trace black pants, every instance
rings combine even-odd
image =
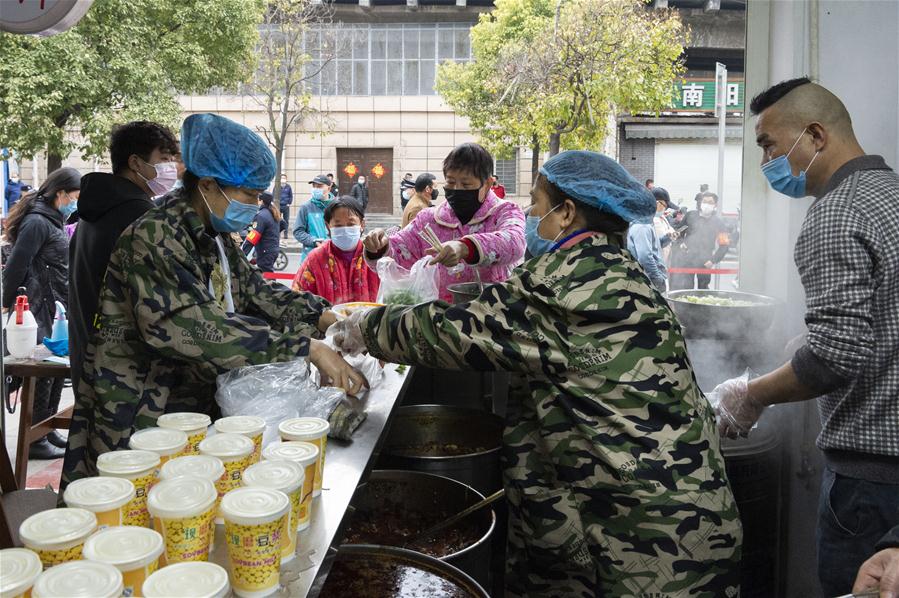
[[[280,232],[284,233],[289,231],[289,206],[281,206],[280,209],[282,218],[279,224],[279,228]]]
[[[669,282],[670,290],[692,289],[696,288],[701,289],[708,289],[710,284],[711,275],[707,274],[683,274],[678,273],[670,275]]]

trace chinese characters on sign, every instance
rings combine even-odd
[[[673,110],[678,111],[713,112],[715,105],[715,82],[711,80],[689,80],[682,83],[677,84],[674,96]],[[729,112],[742,112],[744,97],[744,81],[728,82],[726,93],[726,105]]]

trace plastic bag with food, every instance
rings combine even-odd
[[[430,266],[431,257],[425,257],[415,263],[410,270],[403,268],[392,259],[388,258],[383,258],[378,261],[377,266],[380,283],[377,302],[383,304],[412,305],[435,300],[439,297],[439,272],[437,266]]]

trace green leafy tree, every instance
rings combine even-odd
[[[152,120],[177,127],[181,111],[176,94],[204,93],[214,86],[232,86],[248,77],[253,66],[258,24],[262,18],[263,0],[96,0],[81,21],[72,29],[49,39],[0,33],[0,144],[29,159],[42,150],[48,152],[48,169],[58,168],[62,157],[77,149],[85,157],[101,157],[105,152],[112,125],[136,119]]]
[[[571,149],[600,147],[610,130],[610,118],[620,112],[659,112],[672,104],[674,82],[683,72],[682,55],[688,32],[674,11],[648,10],[642,0],[497,0],[493,13],[483,15],[472,31],[473,63],[440,65],[437,89],[452,108],[468,118],[482,142],[499,155],[508,155],[513,149],[527,144],[535,151],[531,174],[535,174],[541,148],[548,148],[551,156],[565,147]]]

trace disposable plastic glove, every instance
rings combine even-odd
[[[356,355],[364,352],[367,350],[362,331],[362,326],[367,310],[359,310],[353,312],[345,319],[339,320],[330,327],[327,334],[333,341],[338,350],[342,353],[349,355]]]
[[[718,427],[719,435],[734,439],[738,436],[746,437],[763,412],[765,405],[749,396],[747,375],[741,377],[728,380],[718,385],[711,393],[717,397],[716,411],[718,418]]]

